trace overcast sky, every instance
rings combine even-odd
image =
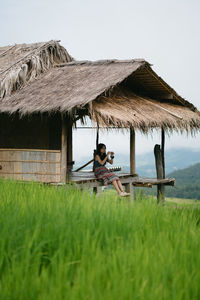
[[[112,58],[121,59],[144,58],[153,65],[153,69],[172,87],[184,98],[191,102],[200,110],[200,62],[199,58],[200,48],[200,1],[196,0],[150,0],[81,0],[7,0],[0,0],[0,46],[18,43],[27,43],[47,41],[53,39],[61,40],[61,43],[75,59],[84,59],[91,60]],[[74,133],[74,154],[77,159],[93,151],[95,143],[95,135],[94,131],[81,129]],[[108,136],[101,134],[101,141],[107,144],[108,148],[128,154],[129,150],[129,135],[111,132]],[[166,148],[179,147],[192,147],[200,150],[200,133],[194,138],[189,138],[185,135],[173,134],[166,142]],[[142,153],[153,150],[153,145],[159,142],[160,137],[156,133],[148,138],[136,133],[136,153]],[[85,146],[80,152],[79,143]]]

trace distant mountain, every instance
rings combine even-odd
[[[166,174],[181,169],[185,168],[196,163],[200,162],[200,149],[197,151],[190,148],[176,148],[170,149],[165,151],[165,164]],[[141,176],[152,177],[156,177],[155,162],[154,154],[152,148],[152,152],[136,155],[136,172]],[[118,152],[119,153],[115,153],[115,157],[114,166],[121,166],[123,172],[129,172],[130,169],[129,164],[129,156]],[[84,157],[75,165],[74,169],[75,169],[82,165],[91,159],[92,154],[89,158],[89,156]],[[91,164],[85,169],[91,169],[92,165]]]
[[[166,174],[172,172],[176,170],[185,168],[200,161],[200,148],[199,151],[194,151],[193,149],[189,148],[173,148],[175,149],[170,149],[165,151],[165,170]],[[137,173],[142,176],[151,177],[156,177],[155,160],[153,150],[152,151],[145,154],[137,155],[136,156],[136,173]],[[129,171],[129,162],[127,157],[124,157],[120,155],[119,161],[119,165],[122,165],[126,171]]]
[[[175,178],[176,183],[174,187],[167,187],[166,190],[166,195],[170,197],[185,198],[197,199],[200,200],[200,163],[198,163],[186,168],[175,171],[168,174],[167,177],[171,177]]]
[[[176,181],[177,185],[194,184],[199,184],[200,186],[200,163],[196,163],[196,164],[190,166],[186,168],[175,171],[168,174],[167,173],[167,177],[172,177],[176,178]]]

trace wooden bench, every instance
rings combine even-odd
[[[130,193],[131,194],[131,198],[133,201],[134,197],[134,186],[137,187],[145,187],[152,188],[153,185],[157,185],[161,184],[174,186],[175,182],[175,178],[156,179],[158,178],[147,178],[141,177],[137,174],[121,173],[117,173],[118,177],[119,177],[122,184],[125,188],[125,191]],[[67,178],[67,184],[72,184],[76,186],[77,188],[84,189],[93,188],[94,193],[98,193],[100,190],[104,185],[102,181],[96,178],[94,172],[78,171],[80,172],[72,172],[68,173]],[[51,183],[54,184],[59,185],[63,185],[63,183]]]
[[[86,172],[88,173],[81,171],[83,172],[72,172],[69,174],[68,175],[68,183],[74,184],[79,188],[93,188],[94,192],[96,193],[98,192],[100,187],[104,186],[102,180],[97,179],[94,173],[95,172]],[[117,176],[119,177],[122,184],[125,188],[125,190],[131,194],[131,198],[134,198],[133,187],[132,183],[134,182],[136,176],[138,176],[137,174],[133,174],[133,175],[125,173],[118,173]]]
[[[145,178],[141,177],[137,174],[121,173],[117,173],[118,177],[119,177],[122,184],[125,188],[126,192],[127,192],[131,193],[131,197],[134,198],[134,193],[133,188],[134,186],[139,187],[151,187],[154,185],[164,184],[165,185],[169,185],[173,186],[175,182],[175,178],[156,179],[158,178]],[[94,172],[87,172],[81,171],[83,172],[71,172],[68,176],[68,183],[71,183],[76,185],[77,187],[82,188],[93,188],[94,192],[96,193],[98,192],[100,188],[104,186],[103,182],[95,177]]]

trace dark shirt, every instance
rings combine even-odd
[[[100,167],[105,166],[106,162],[105,161],[104,165],[100,164],[99,162],[95,160],[94,163],[94,169]],[[107,156],[105,154],[101,156],[100,157],[101,161],[102,160]],[[107,160],[108,162],[108,159]]]

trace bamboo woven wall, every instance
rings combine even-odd
[[[61,178],[60,177],[60,164],[61,154],[60,150],[46,150],[24,149],[4,149],[0,148],[0,177],[6,178],[10,178],[20,180],[25,180],[29,181],[31,180],[41,182],[60,182]]]

